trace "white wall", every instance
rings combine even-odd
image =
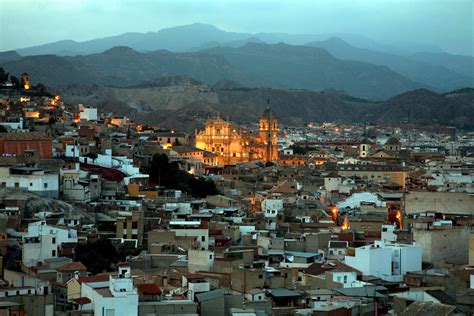
[[[30,223],[28,227],[28,233],[22,238],[23,242],[22,253],[22,262],[25,266],[29,267],[37,265],[39,262],[43,262],[47,259],[58,257],[61,244],[67,242],[77,242],[77,231],[72,229],[65,229],[52,226],[46,225],[44,221],[40,221],[38,222]],[[27,242],[29,238],[38,238],[37,242]]]

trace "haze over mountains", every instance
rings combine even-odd
[[[15,52],[0,53],[0,62],[8,71],[15,72],[28,71],[36,79],[50,85],[61,83],[102,84],[125,86],[168,75],[187,75],[211,84],[223,79],[233,80],[250,87],[298,88],[311,90],[338,89],[358,97],[384,99],[402,92],[418,88],[427,88],[442,92],[473,85],[474,77],[474,57],[447,54],[434,47],[417,47],[430,51],[411,54],[407,48],[396,48],[378,43],[362,36],[339,34],[342,38],[325,35],[270,33],[260,33],[256,34],[227,32],[210,25],[196,23],[147,33],[130,33],[83,42],[67,40],[28,48],[19,49]]]

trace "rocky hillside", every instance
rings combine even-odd
[[[351,122],[363,122],[367,121],[397,124],[408,122],[418,124],[447,124],[465,128],[473,128],[474,114],[474,89],[463,89],[444,94],[440,94],[424,89],[413,90],[383,101],[375,102],[349,96],[340,91],[332,90],[317,92],[307,90],[259,88],[247,88],[228,80],[218,82],[211,87],[204,83],[188,77],[177,76],[148,82],[132,87],[112,87],[71,85],[62,87],[59,91],[67,102],[81,102],[98,106],[105,113],[113,112],[117,115],[127,115],[144,123],[191,131],[202,126],[207,117],[214,116],[218,112],[236,122],[244,124],[256,123],[260,112],[266,107],[268,99],[272,107],[283,123],[299,125],[312,121],[321,122],[328,121]]]

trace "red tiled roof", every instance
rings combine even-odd
[[[104,282],[109,280],[109,274],[100,274],[102,275],[97,275],[81,278],[78,280],[80,284],[81,283],[89,283],[100,282]]]
[[[58,268],[56,270],[60,272],[74,271],[83,270],[87,270],[86,266],[79,261],[75,262],[72,262]]]
[[[91,303],[91,300],[89,298],[85,297],[80,297],[76,299],[73,300],[78,304],[81,305],[83,305]]]
[[[142,294],[146,295],[161,294],[162,292],[160,288],[155,284],[137,284],[137,290]]]

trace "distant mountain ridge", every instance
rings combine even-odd
[[[387,66],[393,71],[414,82],[421,83],[420,87],[433,88],[439,91],[447,91],[467,86],[473,86],[474,76],[474,57],[448,54],[433,46],[421,44],[389,44],[377,42],[363,36],[355,34],[322,34],[248,33],[228,32],[211,25],[199,23],[168,28],[156,32],[138,33],[128,33],[81,42],[65,40],[47,44],[0,53],[0,63],[17,60],[24,56],[49,55],[58,55],[63,57],[86,56],[102,53],[115,47],[128,47],[139,53],[147,53],[168,51],[175,54],[202,53],[212,49],[227,48],[240,48],[250,44],[272,45],[282,43],[295,46],[307,46],[324,48],[333,56],[340,59],[363,62],[381,66]],[[282,86],[292,87],[290,85],[271,85],[267,81],[256,80],[252,82],[243,82],[247,85]],[[185,74],[195,76],[191,70],[176,72],[171,71],[163,75]],[[207,75],[199,78],[209,83]],[[121,76],[114,76],[109,79],[114,81]],[[219,75],[215,75],[215,80],[223,79]],[[234,76],[226,79],[243,79]],[[395,94],[402,91],[395,88]],[[311,86],[307,82],[304,88]],[[125,85],[132,84],[125,81]]]
[[[236,122],[243,124],[252,124],[267,104],[269,99],[272,108],[283,124],[300,125],[310,122],[337,122],[358,123],[369,122],[398,125],[403,123],[418,124],[445,124],[474,130],[474,89],[461,89],[444,94],[440,94],[424,89],[418,89],[402,93],[384,101],[376,102],[352,97],[337,92],[317,92],[305,90],[290,90],[263,88],[249,88],[228,80],[219,81],[212,88],[204,83],[188,77],[175,76],[156,79],[142,86],[117,88],[97,86],[65,86],[59,91],[66,101],[97,105],[102,111],[113,112],[118,115],[127,115],[145,124],[152,124],[170,128],[177,128],[191,132],[196,128],[201,128],[207,117],[214,116],[218,112]]]
[[[466,86],[474,86],[474,58],[464,57],[446,54],[420,53],[414,56],[403,56],[381,52],[372,51],[364,48],[355,47],[339,38],[331,38],[324,41],[309,43],[308,46],[324,48],[335,57],[345,60],[354,60],[379,65],[385,65],[400,74],[414,81],[421,82],[441,90],[450,90]],[[431,56],[431,60],[425,56]]]
[[[430,86],[410,80],[386,67],[355,61],[341,60],[331,55],[324,49],[316,47],[287,45],[282,43],[272,45],[252,42],[239,47],[217,47],[193,53],[178,53],[161,50],[145,53],[139,52],[129,47],[115,47],[100,53],[74,57],[49,55],[29,56],[16,60],[0,62],[0,66],[12,73],[30,72],[32,82],[41,82],[51,86],[62,84],[96,84],[116,86],[130,86],[148,80],[165,76],[186,75],[211,85],[223,79],[232,80],[248,87],[264,87],[290,89],[306,89],[316,91],[332,88],[346,91],[353,96],[374,99],[384,99],[405,91],[421,88],[430,88]]]

